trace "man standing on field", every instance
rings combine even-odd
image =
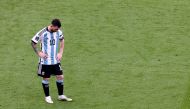
[[[72,101],[72,99],[65,96],[63,92],[64,88],[64,84],[63,79],[64,81],[63,71],[60,63],[62,56],[64,48],[64,37],[62,31],[60,30],[61,24],[60,20],[58,19],[53,19],[50,26],[44,28],[38,32],[37,33],[32,39],[31,42],[31,44],[35,52],[39,57],[38,76],[40,76],[44,79],[42,79],[42,84],[45,95],[45,101],[48,103],[53,103],[53,102],[49,93],[49,80],[51,75],[55,75],[57,80],[56,82],[58,91],[58,100],[68,101]],[[37,48],[37,44],[40,40],[41,50],[38,50]],[[60,46],[59,48],[59,44],[60,42]]]

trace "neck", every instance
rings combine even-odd
[[[51,26],[48,26],[47,29],[50,33],[51,31],[52,33]]]

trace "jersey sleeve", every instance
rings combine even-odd
[[[31,41],[35,43],[38,43],[40,39],[40,37],[37,33],[32,39]]]
[[[40,41],[41,37],[45,30],[46,29],[43,29],[41,30],[35,34],[35,35],[32,39],[31,41],[35,43],[38,43]]]
[[[64,35],[62,31],[60,29],[59,40],[63,40],[64,39]]]

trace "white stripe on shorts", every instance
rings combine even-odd
[[[39,63],[38,70],[38,74],[40,74],[41,76],[42,64]]]

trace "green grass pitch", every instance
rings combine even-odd
[[[0,92],[0,109],[190,109],[190,17],[190,0],[0,0]],[[41,85],[41,80],[36,74],[38,58],[33,51],[30,45],[30,40],[37,31],[48,25],[53,18],[58,18],[62,19],[64,33],[65,35],[65,49],[62,62],[65,78],[65,94],[73,98],[74,102],[61,102],[57,100],[57,92],[54,76],[50,81],[50,93],[54,101],[52,105],[45,103],[44,96]]]

